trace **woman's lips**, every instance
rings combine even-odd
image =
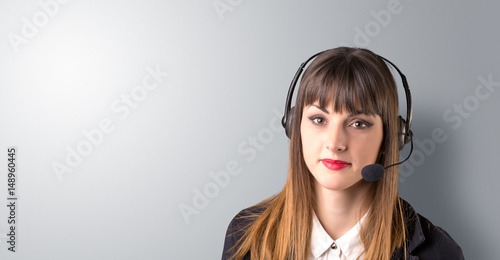
[[[325,159],[321,159],[321,161],[325,166],[327,168],[331,170],[340,170],[351,165],[350,163],[344,161],[338,160]]]

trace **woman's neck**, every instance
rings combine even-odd
[[[338,191],[329,190],[316,183],[316,204],[315,211],[318,218],[326,232],[335,240],[339,238],[356,225],[362,217],[368,210],[368,208],[365,203],[365,199],[367,198],[371,183],[362,180],[346,190]]]

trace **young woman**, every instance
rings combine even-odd
[[[462,250],[444,230],[431,224],[428,220],[416,213],[410,205],[398,196],[398,166],[368,170],[368,181],[362,178],[362,169],[371,167],[375,164],[386,166],[399,163],[399,149],[412,138],[408,123],[398,117],[398,98],[396,85],[385,59],[365,49],[341,47],[320,53],[309,66],[302,77],[295,106],[286,117],[286,131],[291,140],[288,177],[282,192],[242,211],[232,220],[227,231],[222,259],[427,259],[463,259]],[[379,173],[379,177],[373,177],[372,172]],[[411,111],[411,98],[408,107]]]

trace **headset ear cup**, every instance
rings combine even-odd
[[[285,130],[285,132],[288,138],[291,139],[293,121],[294,119],[293,115],[294,113],[295,107],[291,107],[291,108],[288,114],[287,115]]]
[[[399,149],[400,151],[403,150],[405,145],[409,142],[409,138],[407,138],[407,135],[406,122],[400,115],[399,118],[399,134],[398,132],[399,138],[398,137],[399,143]]]

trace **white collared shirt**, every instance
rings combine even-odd
[[[351,229],[341,237],[336,240],[333,240],[324,229],[315,213],[313,215],[313,220],[311,238],[311,252],[308,260],[362,260],[364,256],[364,247],[359,235],[359,230],[367,215],[366,213],[359,222]]]

